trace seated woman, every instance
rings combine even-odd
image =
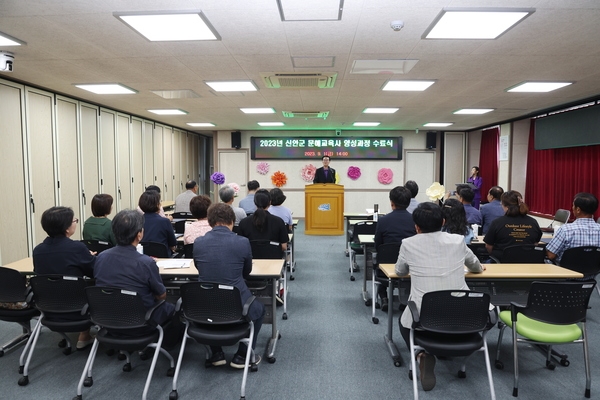
[[[245,218],[240,222],[239,229],[239,235],[246,237],[251,241],[254,240],[267,240],[281,245],[282,253],[287,250],[288,232],[282,219],[271,214],[266,210],[270,207],[271,200],[269,192],[265,189],[259,189],[254,196],[254,202],[258,209],[251,215]]]
[[[54,274],[81,277],[93,277],[93,269],[96,259],[82,242],[69,239],[76,231],[79,220],[75,218],[73,210],[67,207],[52,207],[42,213],[41,222],[42,227],[49,236],[33,249],[33,258],[34,272],[39,275]],[[77,349],[82,349],[92,344],[93,340],[88,331],[80,332],[77,344]],[[78,312],[77,315],[63,316],[69,319],[81,320],[81,316]]]
[[[111,213],[113,201],[113,197],[108,194],[96,194],[93,198],[91,204],[91,208],[93,216],[88,218],[84,223],[83,232],[83,240],[96,240],[110,243],[113,246],[117,244],[111,229],[111,221],[107,216]]]
[[[472,228],[468,225],[466,215],[463,204],[458,199],[450,198],[443,203],[442,211],[445,222],[441,231],[453,234],[458,234],[464,236],[465,243],[470,243],[474,236]]]
[[[176,248],[177,243],[173,228],[169,219],[161,217],[159,214],[160,206],[160,194],[155,191],[151,190],[145,192],[140,196],[138,204],[140,208],[144,213],[144,241],[162,243],[167,247],[169,257]]]
[[[280,188],[275,188],[270,190],[271,201],[271,205],[267,211],[272,215],[280,217],[284,222],[288,228],[288,231],[291,232],[293,227],[292,214],[290,209],[282,205],[286,198],[283,192]]]
[[[197,220],[191,223],[186,223],[184,234],[184,244],[193,244],[196,238],[203,236],[212,229],[207,220],[207,212],[208,208],[211,204],[211,201],[209,197],[205,195],[199,195],[192,198],[190,202],[190,211]]]
[[[538,243],[542,236],[542,232],[536,220],[527,215],[529,208],[523,201],[522,195],[518,191],[511,190],[502,194],[501,199],[501,203],[505,212],[504,216],[496,218],[491,224],[489,229],[484,238],[486,248],[491,255],[497,258],[501,257],[504,249],[509,246],[523,244],[534,244]]]
[[[164,210],[162,206],[163,205],[160,205],[158,214],[164,218],[168,218],[171,222],[173,219],[172,215],[167,215]],[[145,191],[156,191],[160,196],[161,191],[159,187],[155,185],[149,185],[146,189]],[[144,213],[142,209],[138,206],[137,210],[142,214]]]

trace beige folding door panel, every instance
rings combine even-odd
[[[100,171],[101,181],[101,187],[102,193],[110,194],[115,200],[113,204],[117,203],[118,192],[117,187],[117,177],[116,172],[117,156],[115,151],[116,147],[116,141],[115,137],[116,131],[116,114],[113,110],[101,109],[100,118],[101,167]],[[115,206],[110,217],[115,214]]]
[[[465,167],[465,134],[461,132],[446,132],[444,135],[444,183],[446,190],[452,191],[456,190],[455,184],[466,182],[467,177]]]
[[[161,189],[161,200],[169,200],[165,192],[164,166],[163,149],[163,125],[156,124],[154,128],[153,141],[154,169],[154,179],[153,184],[157,186]]]
[[[169,127],[163,127],[163,171],[164,175],[163,194],[162,198],[168,200],[174,200],[179,193],[174,187],[173,168],[172,164],[173,160],[172,154],[173,152],[173,130]]]
[[[187,134],[187,161],[186,176],[186,180],[195,179],[197,176],[197,169],[198,168],[194,169],[194,161],[197,154],[194,150],[194,146],[198,147],[197,146],[196,135]]]
[[[72,238],[75,240],[81,239],[83,226],[86,216],[91,215],[91,210],[89,214],[81,208],[80,194],[78,127],[78,105],[77,101],[59,96],[57,96],[56,103],[56,132],[58,176],[57,178],[58,202],[60,205],[70,207],[74,210],[75,217],[80,219],[81,223]]]
[[[149,186],[155,184],[154,163],[154,123],[148,121],[144,121],[143,126],[143,157],[144,169],[143,173],[144,179],[144,189]],[[137,196],[141,195],[141,191]]]
[[[175,129],[173,131],[173,151],[172,155],[173,175],[173,187],[174,193],[179,193],[184,191],[186,179],[183,178],[182,171],[182,166],[185,161],[185,154],[184,147],[182,144],[182,137],[185,138],[185,133],[179,130]]]
[[[99,107],[83,103],[80,103],[79,109],[80,117],[81,165],[82,178],[81,176],[82,186],[81,195],[83,202],[83,210],[82,214],[84,219],[92,215],[91,208],[91,202],[94,195],[100,192],[99,152]]]
[[[42,213],[47,209],[55,205],[57,200],[55,191],[56,185],[55,174],[53,122],[54,117],[53,108],[53,94],[26,87],[25,93],[27,130],[27,145],[29,154],[28,173],[31,210],[33,217],[33,246],[43,241],[47,235],[43,230],[40,224]]]
[[[425,193],[426,189],[435,181],[435,169],[436,163],[435,152],[424,150],[405,150],[404,158],[405,166],[405,172],[404,183],[408,180],[413,180],[419,185],[419,192],[416,199],[420,202],[429,201],[429,200]]]
[[[117,124],[116,141],[117,145],[115,148],[117,155],[118,162],[117,195],[116,204],[113,210],[118,211],[131,207],[132,192],[131,173],[131,167],[130,162],[131,158],[130,137],[130,116],[122,114],[117,114]]]
[[[144,184],[143,173],[144,169],[143,156],[143,141],[142,137],[143,133],[143,121],[136,118],[132,118],[131,127],[131,165],[132,191],[130,208],[136,208],[139,197],[144,190]]]
[[[28,256],[30,247],[28,232],[28,212],[27,207],[28,201],[25,184],[24,129],[24,86],[1,82],[0,87],[0,122],[0,138],[2,142],[2,155],[0,159],[0,179],[2,183],[4,207],[0,208],[0,232],[0,265],[4,265]]]

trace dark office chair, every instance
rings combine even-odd
[[[513,396],[518,397],[518,383],[519,377],[517,343],[548,344],[546,366],[553,371],[555,364],[551,361],[552,345],[571,343],[582,343],[584,351],[584,360],[586,375],[586,384],[585,397],[590,399],[591,379],[586,326],[586,316],[589,300],[597,281],[588,282],[533,282],[530,289],[526,307],[512,302],[510,310],[500,311],[499,318],[505,324],[501,328],[498,340],[496,363],[496,368],[502,369],[503,365],[499,358],[500,348],[504,330],[508,326],[513,329],[513,345],[514,379]]]
[[[0,267],[0,303],[4,303],[2,308],[0,308],[0,320],[8,322],[15,322],[22,326],[23,333],[2,346],[0,350],[0,357],[2,357],[6,351],[8,351],[27,341],[32,333],[31,324],[31,319],[40,314],[38,310],[32,306],[32,304],[27,302],[27,298],[28,290],[25,277],[15,270],[7,268]]]
[[[95,240],[81,240],[81,242],[85,244],[89,250],[95,252],[99,254],[103,251],[113,247],[113,245],[108,242]]]
[[[72,343],[65,333],[80,332],[87,330],[92,326],[89,316],[84,309],[86,303],[85,290],[93,281],[79,277],[74,277],[58,275],[39,275],[31,277],[30,282],[35,307],[40,311],[41,315],[21,355],[19,371],[23,376],[19,379],[18,384],[23,387],[29,383],[28,373],[30,362],[42,328],[44,326],[55,332],[59,333],[63,338],[59,345],[65,344],[64,354],[69,355],[72,350]]]
[[[352,235],[349,248],[350,250],[350,280],[354,282],[355,278],[352,273],[359,270],[358,266],[356,263],[356,254],[367,256],[363,250],[363,245],[359,242],[358,235],[375,235],[377,221],[361,221],[353,225]]]
[[[157,258],[169,258],[173,257],[169,254],[168,246],[163,243],[153,242],[148,242],[144,241],[140,243],[143,247],[144,254]]]
[[[267,240],[250,240],[250,243],[252,251],[252,257],[255,259],[282,259],[284,254],[279,243],[274,243]]]
[[[554,231],[553,225],[555,222],[559,222],[563,224],[567,223],[570,217],[570,211],[568,210],[562,209],[558,209],[556,212],[552,222],[551,223],[547,228],[541,228],[542,232],[553,233]]]
[[[417,378],[415,354],[415,349],[421,349],[434,356],[453,357],[466,357],[458,373],[459,378],[466,378],[465,366],[467,358],[477,351],[483,351],[484,355],[491,397],[495,400],[495,393],[486,339],[489,326],[489,310],[490,298],[488,294],[462,290],[445,290],[426,293],[422,298],[421,311],[419,312],[414,301],[409,301],[408,306],[413,316],[413,322],[410,337],[411,370],[408,375],[413,381],[414,400],[418,399]]]
[[[387,243],[378,246],[375,253],[373,253],[372,284],[372,292],[373,300],[368,305],[372,305],[372,322],[378,325],[379,319],[375,317],[375,309],[381,307],[377,300],[377,289],[381,283],[388,284],[388,279],[378,266],[380,264],[396,264],[398,257],[401,243]],[[387,306],[391,307],[392,303]]]
[[[492,256],[489,257],[497,263],[521,263],[525,264],[536,263],[543,263],[546,255],[545,246],[546,246],[545,242],[540,244],[528,244],[508,246],[504,249],[501,257],[497,259]]]
[[[175,233],[180,234],[184,234],[185,232],[185,226],[187,222],[186,220],[182,220],[174,223],[173,225]]]
[[[472,242],[467,244],[467,246],[473,253],[478,259],[481,263],[487,263],[490,259],[490,255],[485,246],[485,242]]]
[[[184,247],[184,258],[193,258],[193,248],[194,244],[192,243],[190,244],[185,244]]]
[[[201,282],[190,282],[181,286],[181,298],[178,303],[178,307],[183,311],[186,327],[173,380],[173,389],[169,396],[169,400],[177,400],[178,396],[177,389],[177,381],[188,338],[207,347],[205,367],[211,367],[209,346],[232,346],[241,341],[248,345],[241,388],[241,399],[245,399],[245,389],[249,365],[252,364],[251,370],[256,372],[258,368],[254,361],[254,356],[251,344],[254,332],[253,322],[246,316],[251,304],[255,299],[254,295],[242,306],[240,291],[235,287],[225,287],[217,283]]]
[[[583,246],[581,247],[577,247],[566,250],[561,257],[560,266],[566,268],[582,273],[585,277],[581,280],[593,280],[600,272],[600,247],[592,246]],[[600,295],[600,286],[595,286],[599,293]]]
[[[172,215],[173,219],[194,219],[194,216],[190,213],[192,212],[174,212]]]
[[[166,376],[174,376],[174,361],[170,354],[161,347],[164,335],[163,328],[152,321],[152,314],[163,302],[158,302],[152,309],[147,310],[140,296],[135,292],[107,287],[90,287],[85,290],[91,321],[98,327],[98,331],[78,384],[76,399],[82,400],[82,386],[91,387],[93,384],[92,369],[98,348],[100,343],[112,349],[119,349],[126,359],[126,363],[123,367],[123,371],[128,372],[132,370],[129,358],[130,352],[143,350],[148,347],[155,349],[149,372],[145,384],[142,399],[145,400],[152,378],[159,354],[163,353],[169,360],[171,364]]]

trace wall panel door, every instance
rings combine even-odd
[[[164,180],[164,185],[162,189],[163,193],[162,198],[169,200],[174,200],[177,194],[174,189],[173,166],[172,164],[173,160],[172,154],[173,150],[173,132],[172,128],[168,127],[163,127],[163,140]]]
[[[92,215],[91,210],[91,201],[94,195],[100,192],[99,147],[99,107],[83,103],[80,103],[79,111],[80,117],[81,164],[82,184],[81,196],[83,204],[82,218],[83,220]]]
[[[24,153],[24,87],[20,85],[6,84],[0,83],[0,122],[0,136],[2,140],[2,155],[0,159],[0,179],[2,183],[5,206],[0,208],[0,226],[9,228],[0,229],[0,266],[27,257],[30,253],[31,245],[28,230],[29,215],[27,206],[28,200],[25,173],[26,160]]]
[[[466,143],[465,134],[461,132],[446,132],[444,135],[444,174],[443,183],[446,189],[450,191],[456,191],[456,186],[454,184],[466,182],[467,177],[465,168],[466,150]]]
[[[416,198],[419,202],[429,201],[428,197],[426,196],[425,191],[435,180],[436,162],[436,157],[435,152],[424,150],[405,150],[405,154],[404,158],[405,162],[405,170],[404,183],[408,180],[414,180],[419,187],[419,192]]]
[[[143,146],[144,150],[143,154],[144,170],[144,189],[150,185],[155,185],[154,172],[154,128],[154,124],[149,121],[145,121],[143,125]]]
[[[34,246],[43,241],[47,236],[40,224],[42,212],[57,204],[56,193],[56,184],[54,152],[54,135],[53,131],[54,121],[53,107],[54,99],[53,94],[28,87],[25,92],[26,103],[27,139],[29,154],[29,185],[33,208],[33,240]]]
[[[136,208],[139,197],[144,190],[144,183],[143,172],[144,168],[143,157],[143,121],[136,118],[132,118],[131,127],[131,157],[132,191],[132,196],[130,208]]]
[[[116,127],[116,113],[111,110],[101,109],[100,118],[101,167],[100,172],[102,193],[110,194],[117,204],[118,193],[117,190],[116,167],[117,158],[116,153],[115,139]],[[116,206],[111,213],[111,218],[115,214]]]
[[[130,163],[131,158],[130,137],[130,119],[128,115],[122,114],[117,114],[117,123],[116,150],[118,154],[118,177],[117,184],[118,206],[116,207],[117,211],[131,207],[131,201],[132,197],[131,188],[131,167]]]
[[[161,189],[161,200],[168,200],[164,192],[165,188],[164,169],[163,146],[163,126],[156,124],[154,129],[153,138],[154,169],[154,180],[153,184],[157,186]]]
[[[173,188],[175,193],[180,193],[184,191],[185,181],[182,176],[182,154],[184,154],[182,151],[182,137],[184,137],[184,133],[180,130],[174,129],[173,132],[173,177],[174,175],[173,183],[174,187]]]
[[[76,232],[72,238],[80,241],[86,214],[82,209],[80,198],[79,154],[78,125],[78,105],[77,101],[58,96],[56,102],[56,132],[58,176],[57,180],[58,200],[58,204],[72,208],[76,218],[79,218],[81,222]]]

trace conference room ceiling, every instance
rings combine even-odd
[[[0,5],[0,32],[27,43],[18,47],[0,46],[0,50],[15,53],[14,73],[0,72],[0,77],[28,84],[96,104],[192,131],[229,130],[263,130],[257,122],[285,122],[283,129],[298,130],[338,129],[399,130],[440,130],[463,131],[488,126],[600,95],[600,0],[487,0],[344,0],[340,21],[283,21],[276,0],[171,0],[167,1],[125,0],[82,1],[78,0],[1,0]],[[423,34],[444,7],[504,7],[535,8],[534,13],[495,40],[439,40],[421,39]],[[221,37],[220,41],[150,42],[115,17],[113,13],[137,11],[184,11],[201,10]],[[266,72],[289,73],[338,73],[333,89],[269,89],[260,75]],[[387,60],[392,59],[419,60],[408,73],[351,74],[355,60]],[[509,93],[505,90],[524,81],[569,81],[575,84],[547,93]],[[134,89],[139,93],[127,95],[97,95],[78,88],[73,84],[116,82]],[[422,92],[383,92],[381,87],[389,80],[434,80],[435,84]],[[211,80],[249,80],[259,88],[253,92],[216,92],[204,83]],[[312,9],[308,15],[317,14],[323,8],[337,7],[341,0],[303,0],[298,3]],[[282,111],[330,111],[327,118],[285,118]],[[182,116],[158,116],[147,109],[176,108],[189,112]],[[482,115],[457,115],[452,112],[462,108],[491,108],[495,110]],[[239,110],[245,107],[273,107],[276,114],[244,114]],[[399,107],[395,114],[363,114],[366,107]],[[168,99],[153,93],[188,89],[181,98]],[[382,122],[377,128],[355,128],[353,122]],[[185,124],[193,122],[212,122],[215,128],[193,128]],[[422,126],[430,122],[452,122],[448,128],[429,128]],[[393,20],[402,20],[405,28],[395,32],[389,25]],[[281,5],[289,5],[292,0],[281,0]]]

